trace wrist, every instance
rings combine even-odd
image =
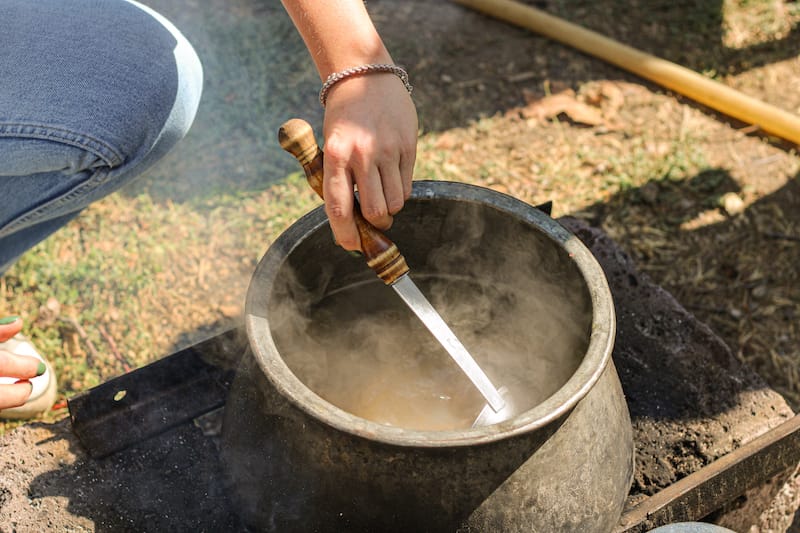
[[[333,73],[328,76],[323,84],[319,94],[319,100],[322,107],[325,107],[329,91],[337,84],[351,78],[383,73],[395,75],[403,84],[407,92],[411,94],[413,90],[407,73],[402,67],[388,63],[372,63],[352,67]]]
[[[372,64],[394,64],[393,59],[385,48],[380,38],[375,35],[375,40],[356,39],[352,37],[329,51],[330,55],[315,61],[320,78],[323,83],[333,74],[358,66]]]

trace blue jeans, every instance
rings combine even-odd
[[[0,207],[0,273],[4,272],[22,253],[54,232],[94,201],[104,197],[136,177],[165,154],[186,134],[195,116],[202,89],[202,66],[191,45],[172,24],[149,8],[128,0],[0,0]]]

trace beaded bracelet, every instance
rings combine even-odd
[[[409,94],[412,93],[413,88],[410,84],[408,74],[404,69],[396,65],[390,64],[369,64],[355,67],[354,67],[329,75],[322,86],[319,95],[319,100],[322,106],[326,106],[327,97],[330,90],[335,84],[350,77],[379,72],[386,72],[394,74],[400,78]]]

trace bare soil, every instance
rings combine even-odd
[[[797,411],[800,403],[800,166],[796,147],[595,59],[521,29],[440,0],[372,0],[367,4],[395,60],[410,70],[421,126],[416,178],[466,181],[499,190],[536,205],[552,199],[555,216],[572,215],[602,229],[633,257],[635,263],[711,329]],[[130,189],[96,204],[5,276],[0,287],[2,311],[25,317],[29,334],[58,368],[61,399],[240,322],[250,272],[270,241],[316,202],[300,182],[285,179],[297,166],[276,147],[275,130],[289,116],[303,116],[318,126],[322,116],[315,99],[319,83],[298,38],[277,2],[214,0],[206,2],[154,0],[146,2],[173,20],[194,43],[204,62],[207,78],[203,104],[191,133],[172,155]],[[800,114],[800,6],[792,0],[643,1],[527,0],[529,4],[699,72],[790,112]],[[63,401],[46,419],[64,418]],[[796,478],[785,490],[793,499],[798,491]],[[56,284],[74,287],[70,293],[56,293]],[[86,265],[86,258],[98,257],[103,266]]]
[[[535,204],[552,199],[555,215],[574,214],[605,230],[632,255],[639,266],[718,333],[741,359],[751,365],[797,409],[800,405],[800,353],[797,348],[800,334],[800,288],[797,265],[800,258],[800,166],[795,147],[574,50],[447,3],[415,2],[372,2],[378,23],[402,60],[412,68],[423,127],[433,133],[423,138],[422,168],[433,177],[470,181],[492,187]],[[657,56],[682,64],[794,114],[800,109],[800,61],[797,56],[800,12],[794,2],[634,2],[528,1],[535,6]],[[408,27],[416,28],[414,41],[402,38]],[[395,25],[398,16],[410,22]]]

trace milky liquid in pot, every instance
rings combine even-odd
[[[327,401],[357,416],[383,424],[417,430],[456,430],[470,428],[485,404],[482,397],[444,350],[391,289],[376,281],[354,285],[328,295],[309,309],[283,314],[273,332],[277,346],[288,366],[303,383]],[[494,384],[509,388],[518,414],[533,407],[554,393],[574,372],[587,346],[586,309],[580,302],[565,302],[561,305],[547,304],[559,296],[540,289],[538,296],[527,291],[522,294],[501,284],[478,284],[466,279],[418,276],[415,280]],[[585,316],[576,322],[575,313]]]

